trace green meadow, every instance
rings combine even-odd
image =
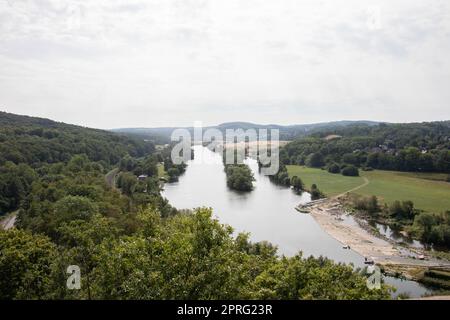
[[[332,174],[324,170],[299,166],[287,165],[288,172],[291,177],[295,175],[299,176],[308,188],[313,183],[317,184],[320,190],[324,192],[327,196],[334,196],[352,189],[364,183],[363,176],[369,180],[369,184],[353,192],[364,195],[374,195],[378,197],[381,203],[391,203],[396,200],[410,200],[414,202],[416,208],[428,211],[438,212],[450,210],[450,183],[444,181],[446,175],[437,173],[410,173],[378,170],[365,172],[360,171],[361,177],[346,177],[339,174]]]
[[[325,170],[294,165],[289,165],[285,167],[287,167],[288,173],[290,177],[297,176],[301,178],[307,189],[311,188],[311,185],[315,183],[321,191],[325,193],[328,196],[334,196],[343,193],[356,187],[364,183],[364,179],[361,177],[347,177],[340,174],[332,174]]]
[[[158,177],[161,178],[168,178],[167,172],[165,171],[164,166],[162,163],[158,163],[157,165],[158,173]]]

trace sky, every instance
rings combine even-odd
[[[37,0],[0,0],[0,111],[44,117],[59,121],[97,128],[189,126],[198,121],[210,125],[231,121],[246,121],[258,123],[295,124],[358,119],[398,122],[412,122],[450,119],[450,0],[310,0],[99,0],[77,1]]]

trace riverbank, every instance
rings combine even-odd
[[[324,199],[298,209],[303,212],[307,211],[318,223],[324,231],[341,243],[343,247],[349,246],[350,249],[361,255],[361,259],[368,258],[381,267],[386,273],[394,275],[400,275],[408,279],[415,280],[419,280],[421,274],[430,268],[450,268],[450,262],[431,258],[424,260],[415,259],[414,256],[426,253],[416,248],[407,248],[399,246],[377,237],[366,230],[358,224],[349,224],[344,221],[344,218],[347,214],[337,198],[330,199]]]

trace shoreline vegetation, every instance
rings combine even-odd
[[[404,243],[397,243],[388,238],[381,236],[370,227],[366,216],[351,216],[359,223],[345,223],[345,217],[351,215],[351,211],[355,211],[355,196],[359,190],[367,186],[370,181],[364,176],[364,183],[340,194],[301,205],[296,208],[299,212],[310,214],[314,218],[324,231],[347,247],[380,266],[385,274],[401,277],[431,285],[447,292],[450,290],[450,260],[435,254],[425,248],[416,248]],[[368,212],[380,212],[381,210],[376,202],[376,197],[366,198],[368,206],[364,209]],[[414,211],[412,202],[404,202],[403,205],[409,207]],[[375,200],[375,210],[370,209],[371,198]],[[391,207],[388,211],[396,207],[398,203],[394,203]]]
[[[369,230],[350,230],[358,226],[346,226],[339,222],[346,209],[364,211],[368,212],[370,220],[386,223],[391,228],[428,244],[444,246],[444,251],[423,251],[412,264],[416,266],[423,264],[422,259],[426,259],[425,255],[433,256],[448,261],[450,240],[450,121],[425,123],[393,124],[385,123],[372,126],[353,126],[331,130],[327,129],[312,134],[306,137],[300,137],[288,144],[280,150],[280,161],[287,166],[287,172],[281,172],[282,181],[289,186],[289,178],[297,176],[306,184],[318,184],[329,200],[314,202],[307,206],[301,206],[298,210],[302,212],[309,212],[332,236],[341,241],[353,242],[353,248],[363,255],[372,254],[377,257],[377,239],[366,239],[372,235]],[[400,272],[428,282],[439,283],[440,287],[450,288],[450,273],[420,268],[422,276],[418,277],[417,272],[405,271]],[[395,256],[395,260],[402,258],[400,253],[391,250],[388,241],[378,249],[378,259],[387,266],[387,257]],[[347,192],[352,194],[353,199],[344,203],[345,209],[341,208],[341,196]],[[375,251],[363,245],[366,240]],[[431,273],[435,279],[429,280]],[[356,235],[359,241],[351,238]]]
[[[449,283],[449,279],[450,261],[443,259],[439,259],[429,256],[425,250],[391,242],[370,231],[367,227],[362,227],[361,224],[346,224],[343,218],[347,214],[339,198],[333,198],[320,200],[314,203],[307,205],[307,211],[328,234],[340,242],[343,246],[348,246],[363,257],[366,257],[381,267],[385,274],[425,283],[431,284],[444,290],[450,290]],[[432,280],[425,275],[433,274],[437,270],[444,273],[446,278],[440,283]],[[298,208],[299,211],[305,212],[306,207]],[[423,260],[419,259],[423,254],[427,258]]]
[[[426,179],[409,174],[394,172],[381,172],[373,171],[368,175],[364,174],[360,177],[342,177],[317,169],[293,166],[288,166],[289,175],[293,177],[299,176],[308,182],[319,181],[325,190],[325,194],[329,197],[339,197],[347,193],[351,194],[346,200],[346,205],[351,211],[366,212],[365,218],[385,225],[389,225],[392,229],[407,233],[411,236],[429,245],[450,248],[450,213],[447,204],[450,200],[450,183],[430,179],[435,174],[428,174]],[[402,187],[412,190],[407,199]],[[400,190],[396,190],[391,186],[385,185],[390,181]],[[428,198],[429,203],[428,207],[422,198]],[[431,200],[435,200],[432,206]],[[424,206],[429,210],[424,210]],[[415,206],[417,201],[419,205]]]

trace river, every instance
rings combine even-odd
[[[310,201],[310,195],[305,192],[300,195],[288,188],[276,185],[270,181],[268,177],[259,174],[256,160],[252,159],[245,160],[253,172],[256,180],[254,184],[255,188],[252,192],[244,193],[231,190],[226,186],[226,179],[221,156],[202,146],[194,146],[195,159],[189,162],[186,172],[181,176],[178,182],[165,184],[163,195],[178,209],[190,209],[198,207],[212,207],[215,216],[220,222],[232,226],[236,232],[250,232],[252,241],[268,241],[277,246],[279,254],[290,256],[302,251],[304,256],[325,256],[338,262],[352,263],[357,267],[363,267],[363,257],[352,250],[345,250],[340,243],[325,232],[321,228],[310,215],[298,213],[294,208],[299,204]],[[413,281],[406,281],[390,277],[385,277],[385,282],[398,288],[397,293],[407,293],[412,297],[418,297],[430,291],[423,286]]]

